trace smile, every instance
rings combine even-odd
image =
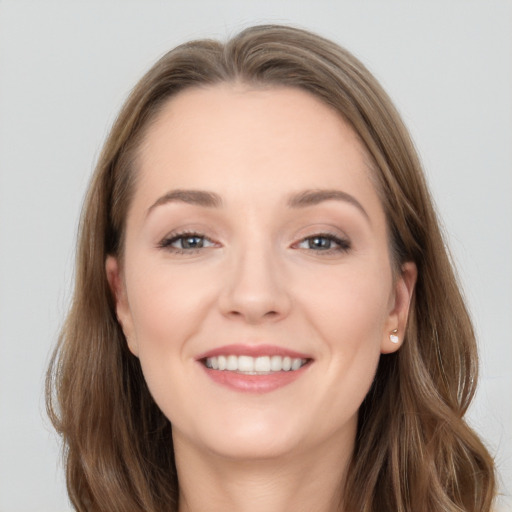
[[[215,348],[199,355],[196,359],[205,373],[213,382],[236,392],[253,393],[259,394],[270,392],[291,384],[308,372],[314,361],[310,355],[274,345],[262,345],[234,344]]]
[[[207,368],[215,370],[236,372],[248,375],[266,375],[278,372],[297,371],[307,363],[307,359],[299,358],[293,358],[288,356],[272,355],[253,357],[246,355],[218,355],[220,356],[208,357],[203,361]]]

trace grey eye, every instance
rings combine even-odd
[[[160,242],[159,247],[178,252],[182,252],[198,250],[205,248],[217,246],[214,242],[203,235],[194,233],[181,233],[183,234],[178,234],[165,239]]]
[[[318,234],[302,239],[296,246],[297,248],[311,250],[317,252],[347,251],[350,249],[351,245],[349,241],[330,234]]]
[[[177,247],[181,249],[193,249],[202,248],[205,243],[205,238],[200,236],[194,235],[190,236],[182,236],[175,240],[172,245],[173,247]]]
[[[323,236],[315,236],[309,238],[305,240],[308,249],[323,250],[327,250],[331,249],[333,244],[333,240],[327,237]]]

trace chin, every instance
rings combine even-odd
[[[217,418],[203,417],[203,422],[195,428],[185,428],[181,430],[177,425],[175,433],[175,442],[179,443],[182,437],[201,451],[208,452],[220,457],[241,460],[253,460],[275,458],[289,455],[303,445],[306,437],[301,430],[300,425],[293,422],[284,422],[282,414],[268,415],[255,415],[241,408],[238,412],[226,415],[218,415]]]
[[[269,431],[261,431],[255,434],[250,434],[247,432],[237,432],[231,431],[229,436],[224,435],[222,440],[216,440],[209,449],[218,456],[240,461],[244,461],[274,459],[289,456],[299,449],[302,444],[292,437],[280,434],[276,435],[276,430]]]

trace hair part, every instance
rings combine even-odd
[[[190,41],[165,54],[138,83],[124,105],[104,145],[84,205],[79,230],[73,301],[47,374],[47,408],[51,419],[64,441],[68,492],[77,511],[131,511],[158,512],[178,509],[178,484],[174,460],[171,425],[150,396],[137,358],[130,353],[116,316],[115,305],[105,274],[105,260],[109,253],[122,258],[126,218],[136,184],[137,152],[149,127],[168,100],[187,88],[234,82],[263,87],[296,87],[309,92],[337,111],[353,128],[372,160],[373,175],[387,219],[391,246],[397,267],[408,260],[417,264],[418,276],[404,343],[397,353],[381,356],[375,380],[360,409],[356,444],[345,487],[344,508],[363,512],[398,511],[489,512],[495,492],[493,461],[482,443],[463,418],[475,391],[477,376],[476,337],[445,247],[414,145],[390,99],[367,69],[352,54],[318,35],[287,26],[259,26],[245,30],[224,44],[212,40]]]

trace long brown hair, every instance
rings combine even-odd
[[[251,27],[224,44],[211,40],[194,41],[180,46],[163,56],[139,82],[124,105],[102,151],[85,202],[79,230],[74,298],[49,368],[47,380],[47,406],[50,417],[64,441],[68,493],[78,511],[128,511],[160,512],[178,509],[178,484],[174,462],[171,426],[149,395],[138,360],[130,353],[118,321],[105,273],[105,256],[122,254],[126,215],[134,187],[137,149],[149,125],[167,100],[185,88],[234,81],[263,86],[289,86],[308,91],[338,111],[352,125],[373,161],[375,185],[385,209],[396,266],[411,260],[418,266],[418,278],[403,347],[394,354],[382,355],[373,385],[360,409],[356,445],[345,488],[344,509],[363,512],[489,511],[495,494],[494,464],[484,445],[462,419],[474,394],[477,374],[477,355],[473,328],[456,281],[415,149],[404,125],[388,97],[369,71],[347,51],[323,38],[300,29],[282,26]]]

